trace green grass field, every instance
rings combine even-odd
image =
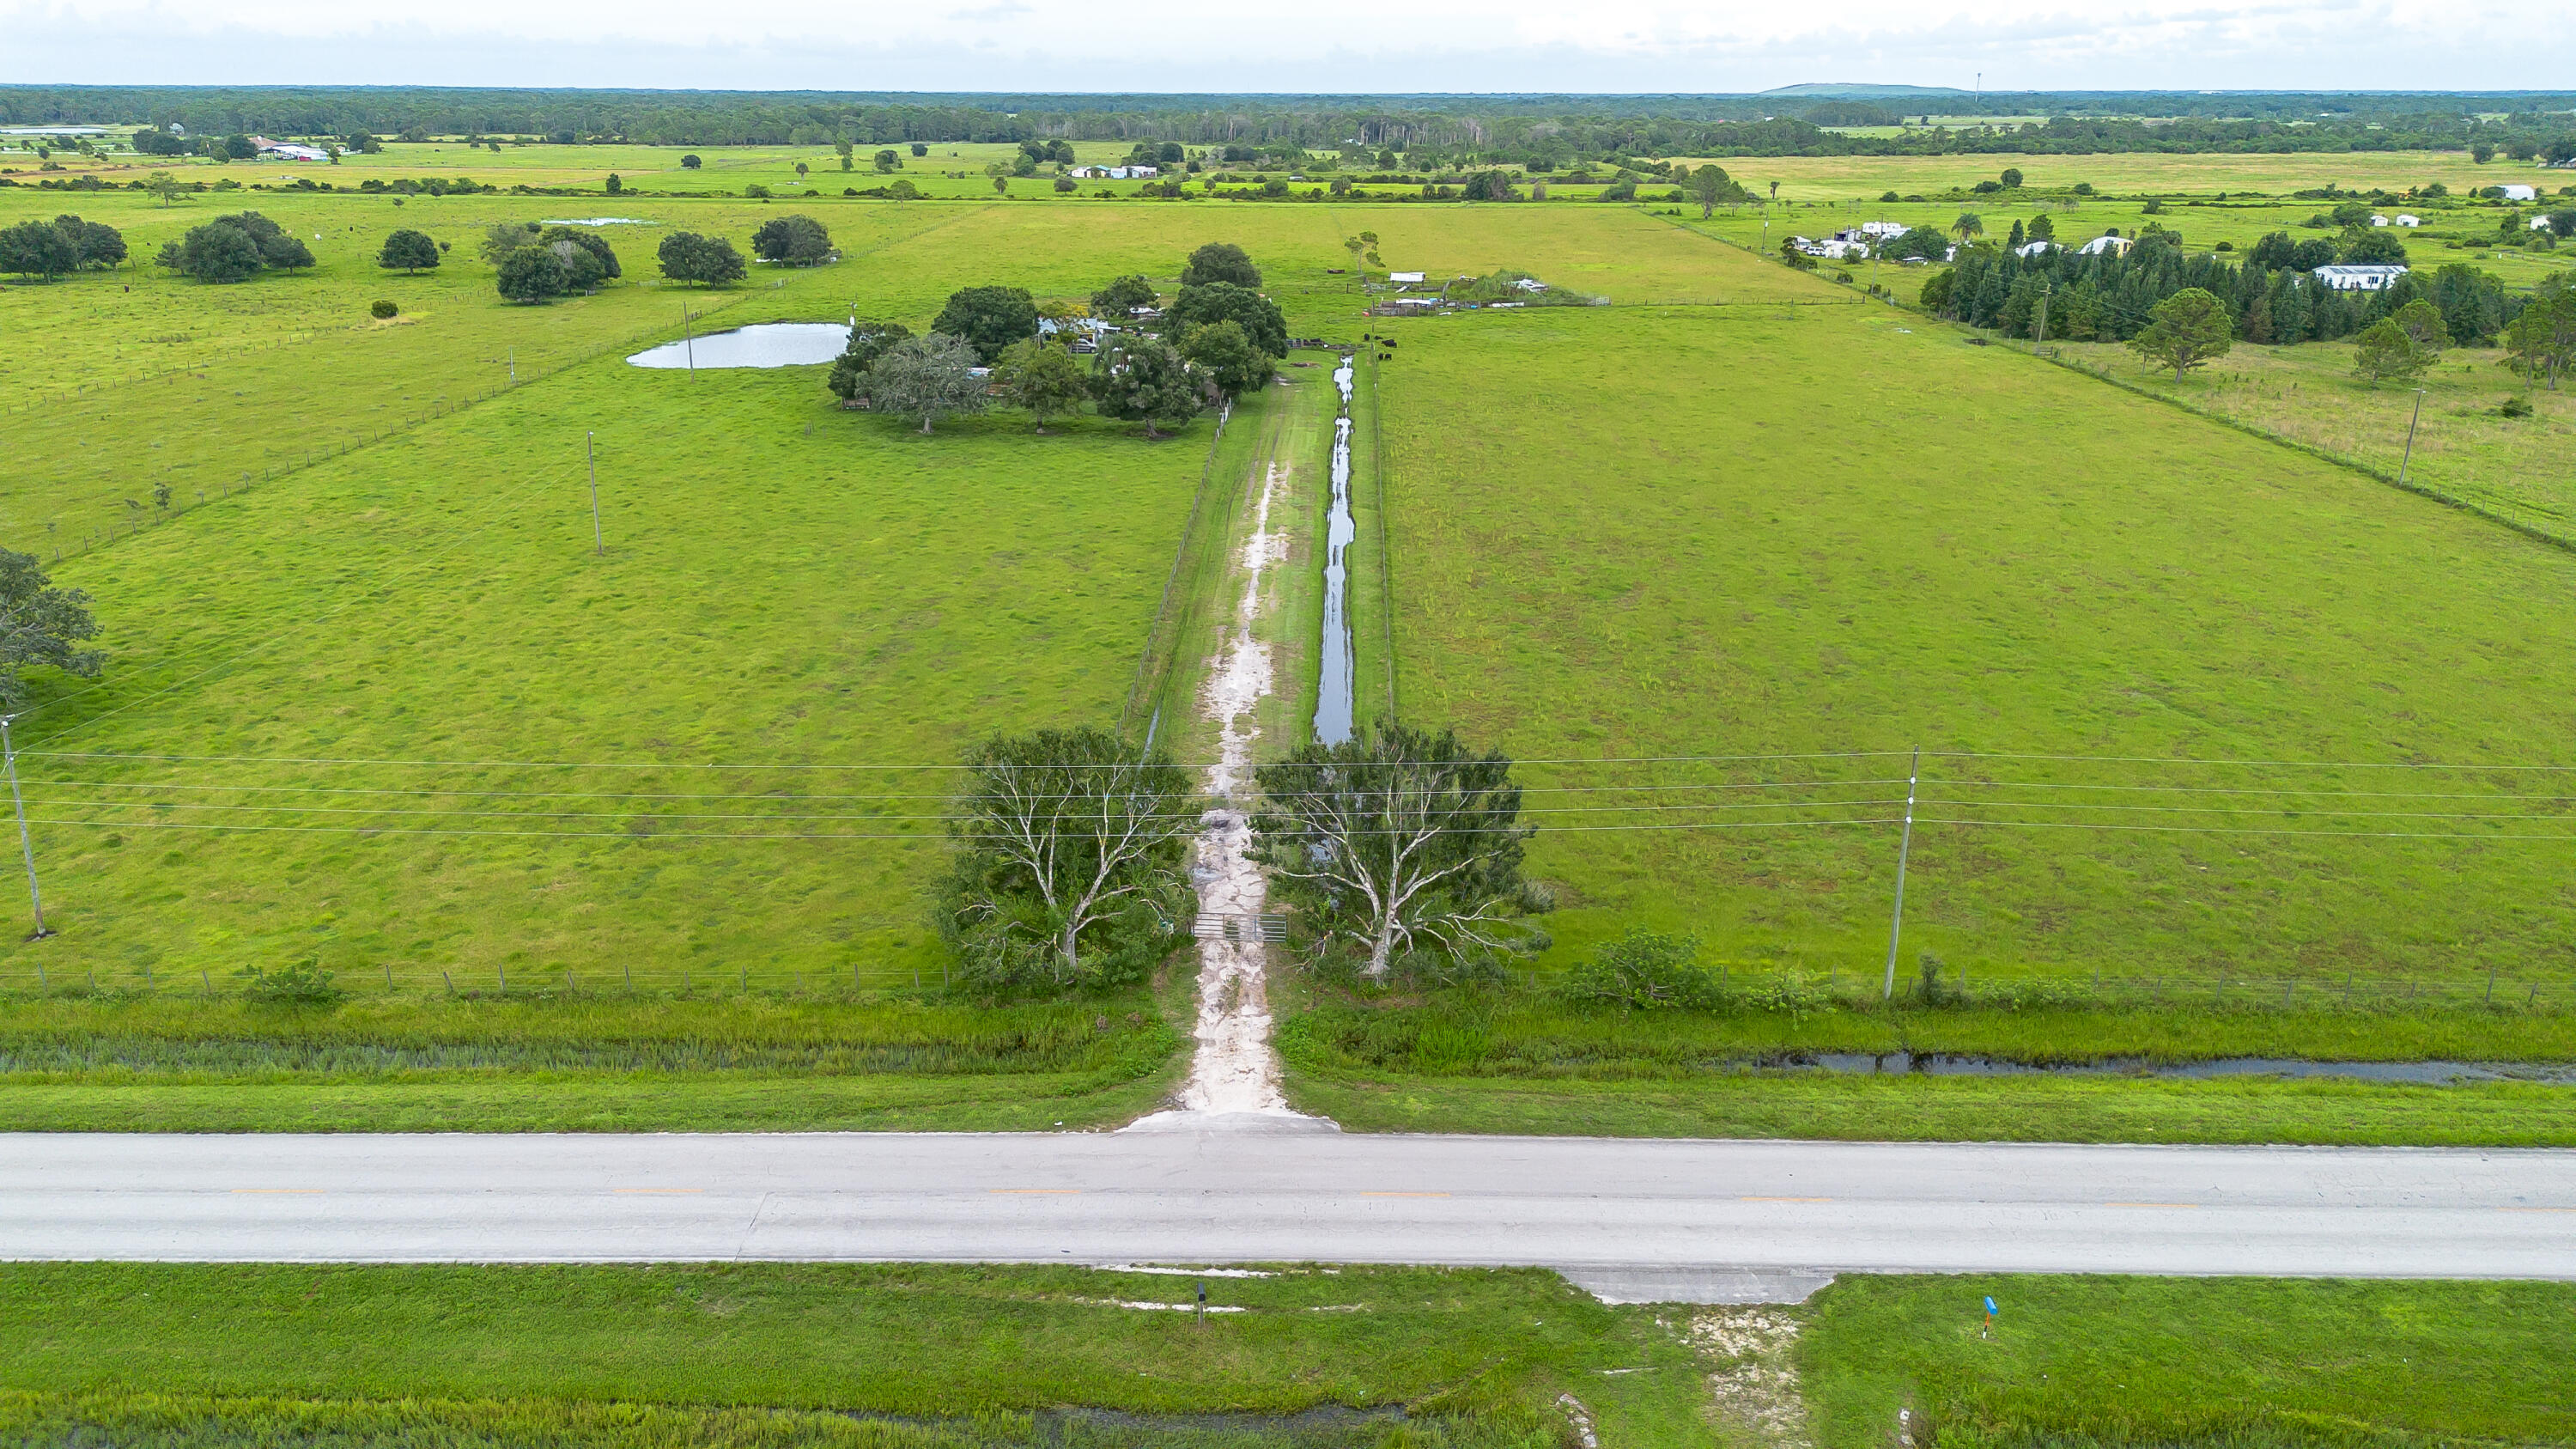
[[[1408,717],[1459,724],[1530,763],[1534,872],[1561,885],[1558,959],[1639,918],[1698,932],[1715,958],[1875,977],[1884,954],[1911,747],[1929,750],[1908,881],[1906,978],[1918,950],[1993,973],[2107,970],[2121,978],[2486,972],[2565,994],[2550,959],[2573,904],[2559,876],[2564,804],[2552,772],[2411,769],[2413,765],[2558,765],[2569,720],[2551,615],[2526,606],[2565,587],[2568,556],[2477,519],[2007,351],[1963,347],[1957,331],[1884,309],[1744,307],[1535,313],[1413,325],[1387,375],[1401,692]],[[1478,428],[1435,425],[1473,407]]]
[[[1844,1278],[1799,1308],[1604,1307],[1546,1271],[1283,1267],[1268,1277],[1211,1279],[1209,1318],[1133,1306],[1187,1301],[1192,1279],[1067,1267],[743,1265],[624,1267],[279,1267],[61,1264],[0,1266],[0,1432],[50,1441],[185,1446],[429,1443],[868,1445],[888,1449],[1054,1444],[1333,1449],[1399,1444],[1524,1449],[1573,1441],[1566,1394],[1615,1448],[1798,1442],[1852,1449],[1891,1443],[1900,1408],[1915,1416],[1918,1442],[2075,1445],[2180,1442],[2294,1446],[2568,1442],[2576,1432],[2555,1368],[2576,1302],[2567,1285],[1984,1277]],[[1979,1333],[1985,1294],[2002,1308],[1992,1339]]]
[[[1362,362],[1354,587],[1363,711],[1459,727],[1522,758],[1558,942],[1540,976],[1634,921],[1698,932],[1711,958],[1857,991],[1883,958],[1907,756],[1930,749],[1911,859],[1904,976],[1926,950],[1987,980],[2242,981],[2486,994],[2453,1055],[2532,1055],[2565,1004],[2564,796],[2550,773],[2421,767],[2555,764],[2570,718],[2554,614],[2567,557],[2465,514],[1787,271],[1728,243],[1750,212],[1709,224],[1622,207],[786,201],[231,194],[184,202],[0,189],[0,221],[70,207],[125,228],[138,257],[218,209],[264,207],[316,247],[314,272],[209,288],[141,268],[0,289],[13,470],[0,484],[0,544],[63,554],[58,577],[97,596],[111,664],[96,684],[45,676],[16,728],[55,938],[0,955],[0,991],[221,1005],[242,966],[312,960],[390,1001],[607,990],[867,1003],[940,988],[923,907],[957,750],[993,730],[1188,713],[1230,599],[1222,568],[1261,468],[1287,462],[1292,516],[1321,516],[1331,353],[1244,406],[1220,443],[1206,420],[1159,444],[1093,418],[1040,438],[1010,412],[949,422],[933,438],[831,407],[817,371],[641,372],[621,356],[690,328],[882,314],[923,326],[954,287],[1000,281],[1071,299],[1126,271],[1162,279],[1202,240],[1246,245],[1301,336],[1393,338]],[[711,1070],[677,1094],[603,1067],[553,1108],[507,1108],[498,1081],[342,1080],[295,1067],[234,1108],[224,1080],[19,1081],[20,1120],[400,1124],[488,1113],[493,1123],[922,1122],[950,1081],[964,1122],[1111,1118],[1159,1077],[1069,1068],[1025,1111],[983,1074],[842,1072],[758,1103]],[[471,246],[488,221],[613,214],[626,281],[544,309],[502,306]],[[1343,239],[1367,228],[1390,266],[1442,274],[1521,266],[1611,305],[1389,321],[1364,318]],[[716,291],[658,285],[650,250],[671,229],[747,232],[790,207],[832,226],[844,260]],[[2550,444],[2426,445],[2427,467],[2541,473]],[[456,244],[435,274],[383,275],[369,259],[397,224]],[[1284,658],[1264,740],[1298,738],[1312,691],[1312,647]],[[1311,633],[1317,552],[1294,541],[1281,605],[1292,634]],[[2474,1137],[2548,1136],[2554,1109],[2512,1099]],[[1774,1121],[1676,1100],[1635,1121]],[[595,436],[606,552],[593,553],[583,443]],[[2312,377],[2339,348],[2230,362]],[[2319,1132],[2291,1097],[2247,1120]],[[2011,1112],[2017,1086],[1983,1087],[1969,1117]],[[2402,1102],[2363,1135],[2416,1131]]]

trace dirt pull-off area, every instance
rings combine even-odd
[[[1288,536],[1270,529],[1272,508],[1288,477],[1287,466],[1273,461],[1266,470],[1254,513],[1254,528],[1238,556],[1243,585],[1233,631],[1202,695],[1202,716],[1219,727],[1219,755],[1208,771],[1209,793],[1218,804],[1204,815],[1193,870],[1202,915],[1234,920],[1243,939],[1201,938],[1195,1058],[1176,1109],[1149,1115],[1128,1130],[1206,1127],[1329,1127],[1328,1123],[1293,1112],[1282,1094],[1266,991],[1264,949],[1251,926],[1265,907],[1266,887],[1260,868],[1246,856],[1250,841],[1247,810],[1258,704],[1274,690],[1273,645],[1259,636],[1270,609],[1264,590],[1288,552]]]
[[[1802,1325],[1797,1316],[1772,1306],[1716,1307],[1693,1316],[1686,1339],[1711,1370],[1712,1412],[1731,1442],[1749,1442],[1770,1449],[1807,1449],[1812,1443],[1800,1380],[1791,1354]]]

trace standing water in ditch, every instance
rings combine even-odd
[[[1347,550],[1357,534],[1351,506],[1351,450],[1353,382],[1353,356],[1344,355],[1332,376],[1340,397],[1330,468],[1331,501],[1328,516],[1318,702],[1312,730],[1317,740],[1331,746],[1347,741],[1353,731],[1354,642],[1349,620]]]

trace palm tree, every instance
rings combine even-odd
[[[1950,230],[1957,235],[1962,242],[1973,236],[1982,234],[1985,229],[1982,219],[1978,214],[1972,212],[1963,213],[1952,223]]]

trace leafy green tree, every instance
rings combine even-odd
[[[1033,298],[1026,289],[995,286],[964,288],[950,296],[932,326],[933,332],[963,338],[972,345],[983,365],[991,365],[1009,345],[1037,334],[1037,313]]]
[[[2402,329],[2418,348],[2423,349],[2431,359],[2436,357],[2450,342],[2447,324],[2437,306],[2429,300],[2419,297],[2406,303],[2392,314],[2390,320]]]
[[[2374,386],[2382,380],[2408,380],[2421,375],[2429,364],[2430,356],[2393,317],[2380,320],[2361,332],[2355,340],[2354,374]]]
[[[663,237],[656,252],[663,275],[670,280],[721,286],[741,279],[747,274],[747,261],[730,241],[691,232],[677,232]]]
[[[1288,353],[1284,316],[1277,304],[1256,291],[1224,282],[1184,284],[1165,314],[1184,337],[1193,328],[1229,320],[1239,324],[1252,344],[1275,359]]]
[[[24,276],[36,276],[47,280],[76,270],[80,260],[77,240],[64,235],[59,228],[45,222],[29,220],[0,230],[0,270]]]
[[[2485,142],[2473,143],[2470,149],[2473,162],[2481,165],[2486,164],[2493,159],[2496,149],[2493,144]]]
[[[1251,822],[1254,858],[1269,867],[1274,893],[1292,907],[1292,933],[1321,970],[1347,969],[1374,983],[1398,973],[1442,979],[1489,972],[1509,956],[1546,944],[1526,918],[1547,909],[1545,897],[1520,876],[1525,843],[1535,831],[1520,824],[1521,795],[1506,757],[1472,753],[1448,730],[1439,734],[1383,722],[1334,746],[1311,740],[1284,760],[1255,770],[1263,801]]]
[[[399,309],[397,304],[389,300],[378,300],[370,304],[370,315],[378,320],[390,320],[398,315]]]
[[[901,167],[901,159],[893,149],[879,149],[871,159],[875,170],[881,174],[894,172]]]
[[[1999,175],[2002,186],[2008,189],[2018,189],[2024,184],[2024,177],[2021,171],[2015,168],[2007,168]]]
[[[2516,319],[2502,330],[2502,340],[2509,356],[2522,363],[2527,383],[2545,378],[2548,388],[2557,391],[2560,377],[2576,359],[2576,287],[2564,273],[2543,279]]]
[[[937,417],[982,411],[989,401],[988,384],[974,370],[980,365],[972,345],[964,338],[934,332],[928,336],[905,338],[886,348],[866,373],[866,391],[874,411],[921,418],[921,432],[929,434]]]
[[[146,178],[145,189],[167,207],[177,199],[191,194],[193,188],[167,171],[155,171]]]
[[[901,322],[878,320],[858,321],[852,328],[843,353],[836,359],[827,382],[828,389],[844,401],[860,396],[865,388],[869,371],[886,351],[915,334]]]
[[[702,167],[702,159],[697,154],[686,154],[681,159],[681,165],[684,170],[696,171]]]
[[[128,251],[121,233],[111,226],[87,221],[76,215],[65,214],[56,216],[53,225],[74,251],[76,268],[112,268],[127,259]]]
[[[752,245],[754,254],[764,260],[792,266],[811,266],[827,260],[833,250],[827,229],[814,219],[801,214],[792,214],[765,221],[755,232]]]
[[[1953,293],[1955,273],[1952,269],[1944,269],[1928,277],[1919,295],[1919,305],[1927,312],[1937,315],[1948,315]]]
[[[840,170],[846,173],[854,170],[854,145],[849,139],[841,139],[834,144]]]
[[[2403,244],[2390,228],[2374,228],[2364,225],[2347,228],[2343,233],[2337,248],[2339,260],[2347,264],[2364,265],[2403,265],[2409,257]]]
[[[1089,303],[1092,316],[1109,321],[1121,320],[1130,316],[1136,308],[1154,308],[1159,297],[1150,281],[1142,275],[1129,275],[1117,278],[1090,296]]]
[[[2053,240],[2055,232],[2053,219],[2045,211],[2031,219],[2026,234],[2031,241]]]
[[[423,232],[408,228],[395,230],[386,238],[377,258],[377,265],[383,269],[399,269],[411,273],[439,267],[441,258],[435,241]]]
[[[619,174],[611,172],[605,177],[604,186],[605,193],[612,196],[619,195],[623,192],[622,178]]]
[[[1949,228],[1963,243],[1973,236],[1982,235],[1986,230],[1981,216],[1972,212],[1959,214]]]
[[[1692,170],[1687,179],[1687,192],[1691,199],[1702,207],[1703,221],[1712,216],[1715,205],[1731,201],[1747,199],[1747,194],[1722,168],[1712,163]]]
[[[260,246],[247,231],[225,219],[219,218],[191,229],[182,239],[165,244],[157,263],[206,283],[233,283],[247,280],[265,268]]]
[[[2234,339],[2228,306],[2205,289],[2193,287],[2176,292],[2152,307],[2149,325],[2130,340],[2130,346],[2152,363],[2173,368],[2178,383],[2187,372],[2229,352]]]
[[[512,253],[538,244],[542,229],[538,223],[505,221],[489,225],[477,244],[478,253],[484,261],[498,268]]]
[[[1111,337],[1094,357],[1091,390],[1100,412],[1107,417],[1143,423],[1148,439],[1161,439],[1163,425],[1177,426],[1195,416],[1203,406],[1201,391],[1176,349],[1158,339],[1128,334]]]
[[[968,981],[988,989],[1106,986],[1138,981],[1185,939],[1191,892],[1185,870],[1200,808],[1186,773],[1165,752],[1141,753],[1105,731],[1090,728],[993,739],[968,756],[969,783],[951,810],[952,868],[937,893],[937,928],[961,959]]]
[[[1201,246],[1192,253],[1185,264],[1180,280],[1184,288],[1211,283],[1226,283],[1257,291],[1262,283],[1261,275],[1242,248],[1234,244],[1213,242]]]
[[[15,707],[28,698],[20,671],[33,667],[50,667],[84,678],[96,678],[103,664],[102,652],[78,647],[101,632],[89,610],[90,596],[81,590],[53,587],[39,558],[0,548],[0,705]]]
[[[563,261],[554,248],[541,245],[530,245],[509,253],[498,265],[496,282],[498,292],[507,301],[524,304],[540,304],[564,293],[570,284]]]
[[[1511,201],[1518,198],[1508,173],[1497,169],[1482,171],[1469,178],[1462,192],[1462,198],[1471,201]]]
[[[1227,319],[1192,327],[1185,335],[1178,350],[1214,395],[1230,400],[1267,385],[1273,376],[1277,359],[1254,344],[1238,321]]]
[[[1033,338],[1008,348],[996,370],[1005,400],[1033,414],[1037,432],[1044,435],[1046,419],[1076,413],[1090,398],[1087,379],[1066,348],[1049,344],[1044,338]]]

